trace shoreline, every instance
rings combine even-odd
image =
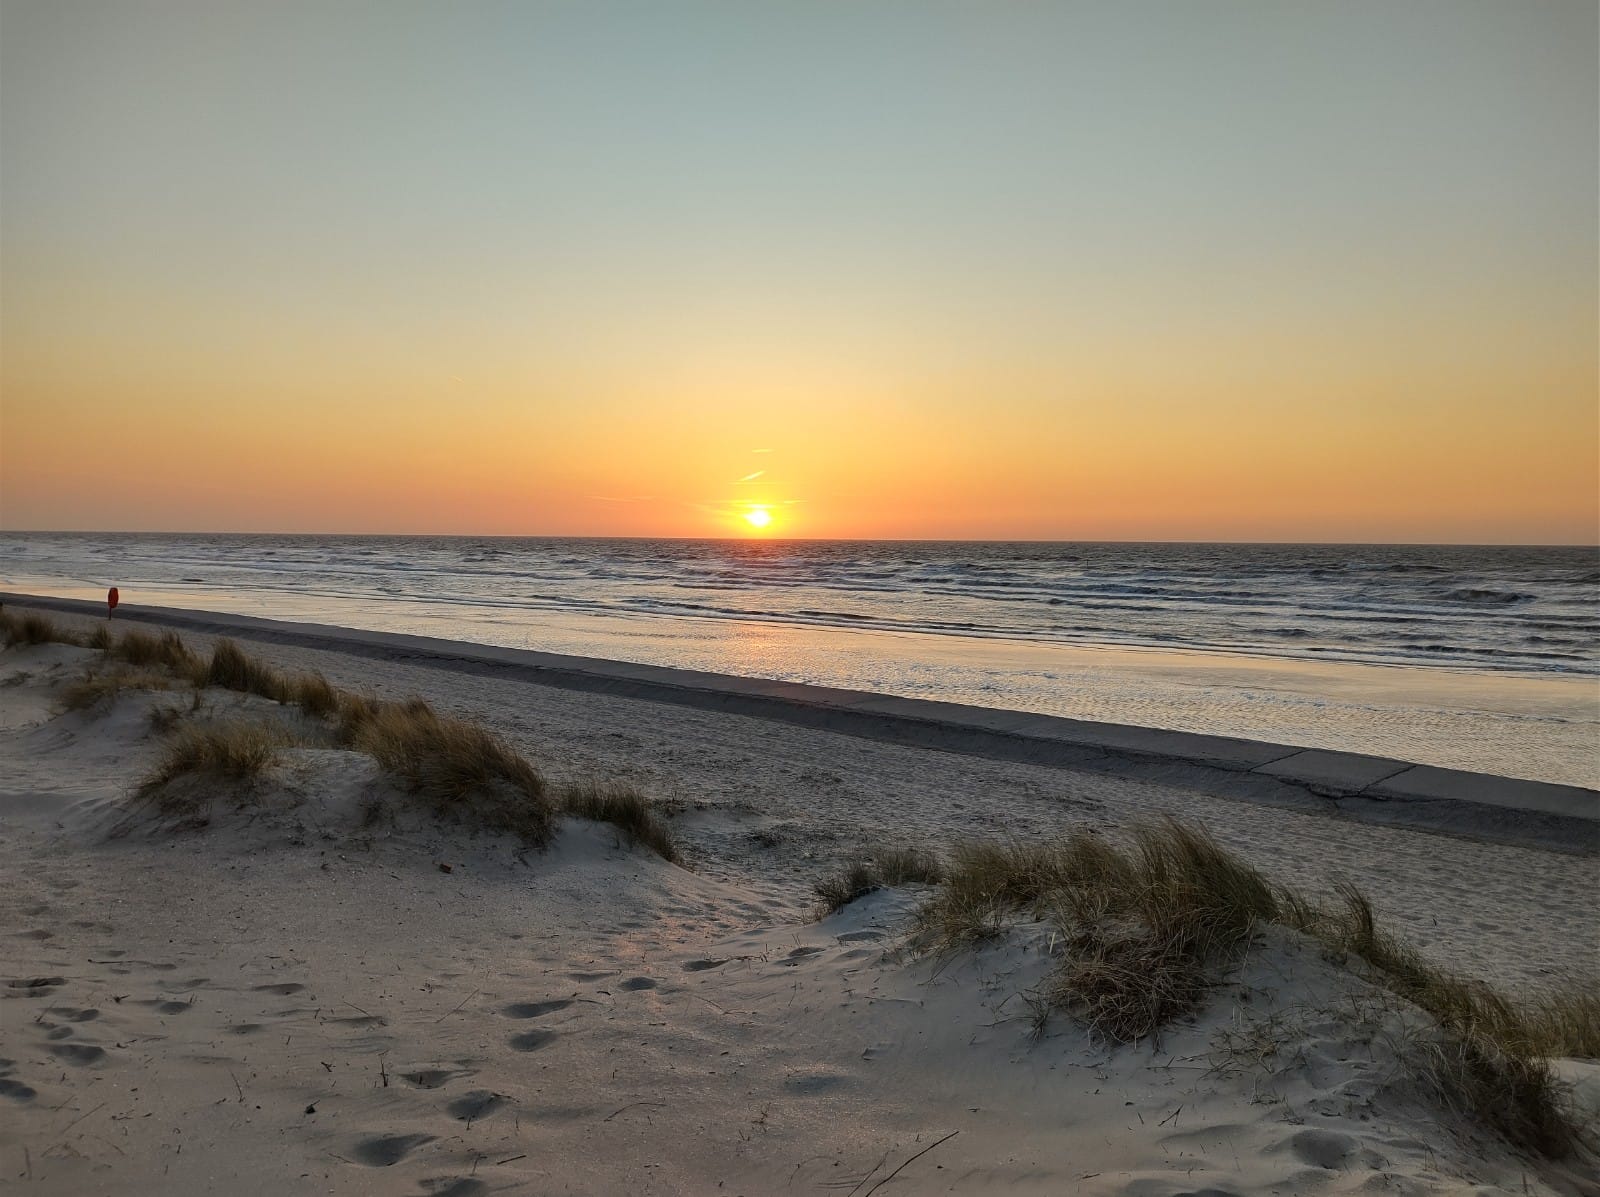
[[[105,588],[80,583],[85,572],[121,578],[125,598],[151,606],[388,632],[729,675],[762,678],[1112,724],[1166,729],[1386,758],[1440,767],[1600,790],[1600,716],[1594,678],[1557,669],[1510,669],[1444,653],[1462,637],[1441,629],[1438,659],[1412,662],[1335,649],[1313,626],[1320,615],[1291,594],[1294,625],[1312,619],[1302,651],[1258,628],[1192,625],[1188,614],[1144,615],[1145,599],[1130,599],[1128,621],[1096,599],[1070,639],[991,634],[988,605],[964,589],[908,592],[917,607],[961,621],[946,625],[884,603],[869,579],[859,595],[844,578],[843,608],[892,616],[889,625],[872,618],[820,618],[833,609],[826,561],[777,579],[788,598],[743,594],[761,580],[742,569],[728,584],[740,595],[702,607],[694,596],[723,588],[715,562],[654,560],[641,579],[629,564],[614,582],[599,559],[530,561],[531,573],[447,552],[409,562],[391,551],[355,546],[326,555],[307,542],[281,545],[250,566],[234,544],[213,564],[198,541],[140,550],[113,564],[113,546],[81,551],[58,545],[59,578],[10,569],[0,585],[17,593],[102,602]],[[1480,611],[1495,642],[1520,642],[1521,630],[1492,603]],[[1380,622],[1356,637],[1389,635]],[[1145,639],[1160,624],[1177,635]],[[1061,622],[1040,607],[1036,620]],[[1391,575],[1374,566],[1375,585]],[[431,579],[415,584],[411,569]]]
[[[1600,852],[1600,793],[1590,788],[1437,767],[1388,757],[1015,711],[411,635],[174,608],[119,606],[117,618],[473,674],[485,674],[550,687],[740,715],[860,738],[993,759],[1157,782],[1233,799],[1583,854]],[[7,592],[0,601],[81,616],[100,616],[101,603]]]

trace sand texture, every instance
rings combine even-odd
[[[337,685],[393,698],[422,693],[440,710],[483,720],[557,780],[589,777],[634,783],[671,810],[687,868],[623,844],[612,827],[567,819],[546,852],[409,810],[367,756],[338,748],[283,748],[245,801],[223,785],[187,825],[129,801],[162,750],[151,713],[190,703],[189,694],[129,691],[86,711],[59,712],[59,691],[95,658],[87,649],[47,643],[0,654],[0,1179],[37,1193],[668,1194],[878,1194],[1593,1193],[1592,1159],[1535,1162],[1438,1100],[1407,1063],[1423,1017],[1286,931],[1263,934],[1196,1012],[1140,1046],[1111,1046],[1062,1016],[1036,1035],[1026,1001],[1057,951],[1047,926],[1022,924],[983,951],[936,959],[906,951],[903,933],[921,888],[883,889],[818,922],[812,883],[858,852],[889,841],[941,846],[961,837],[1035,837],[1080,824],[1112,829],[1167,813],[1204,827],[1261,868],[1317,893],[1346,878],[1368,890],[1382,919],[1441,961],[1521,990],[1594,967],[1600,911],[1594,858],[1247,803],[1155,781],[942,753],[719,713],[282,645],[258,649],[281,667],[321,669]],[[258,697],[207,689],[197,717],[300,718]],[[1593,1063],[1562,1064],[1583,1093],[1597,1087]]]

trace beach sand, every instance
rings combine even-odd
[[[128,792],[161,752],[148,713],[171,698],[130,692],[103,709],[56,715],[55,696],[94,654],[57,643],[0,652],[0,906],[9,912],[0,964],[0,1177],[38,1193],[807,1193],[1069,1193],[1102,1194],[1584,1192],[1590,1163],[1538,1164],[1432,1099],[1401,1060],[1419,1017],[1288,934],[1267,934],[1197,1013],[1135,1048],[1100,1043],[1063,1016],[1036,1037],[1024,999],[1052,962],[1047,928],[1024,926],[977,954],[927,960],[902,950],[916,888],[879,891],[817,922],[812,884],[864,849],[909,842],[938,847],[966,837],[1035,838],[1078,825],[1113,830],[1168,813],[1205,828],[1268,874],[1320,894],[1345,879],[1367,890],[1381,919],[1438,961],[1523,992],[1594,967],[1600,916],[1594,857],[1334,818],[1141,779],[933,751],[743,716],[291,645],[244,645],[281,667],[322,670],[336,685],[394,699],[422,693],[437,709],[489,725],[558,781],[591,778],[631,782],[671,810],[687,868],[623,846],[609,827],[569,821],[546,853],[417,817],[369,827],[362,804],[386,784],[366,757],[322,748],[282,751],[249,812],[219,811],[203,831],[126,820]],[[208,690],[210,707],[279,718],[264,699]]]

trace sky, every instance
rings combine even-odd
[[[1416,0],[1412,2],[794,3],[357,3],[5,0],[0,5],[0,528],[690,536],[1584,543],[1600,540],[1600,94],[1595,3]]]

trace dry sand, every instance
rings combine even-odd
[[[0,908],[8,912],[0,960],[0,1180],[39,1193],[836,1193],[1020,1192],[1105,1194],[1583,1192],[1587,1164],[1541,1168],[1438,1105],[1402,1060],[1417,1018],[1288,937],[1267,936],[1200,1013],[1141,1048],[1107,1048],[1062,1018],[1035,1039],[1023,996],[1050,964],[1046,930],[1024,927],[989,951],[950,962],[914,959],[895,949],[915,892],[883,891],[813,923],[810,883],[862,848],[885,842],[1038,835],[1084,823],[1111,828],[1164,812],[1201,824],[1254,862],[1316,891],[1344,877],[1369,890],[1382,917],[1443,961],[1518,988],[1594,967],[1600,918],[1595,859],[1329,819],[1156,784],[905,748],[744,718],[277,645],[259,651],[281,665],[321,669],[338,685],[394,697],[413,694],[493,726],[554,776],[626,779],[672,805],[689,870],[622,848],[608,828],[570,822],[546,854],[415,818],[364,828],[361,803],[385,785],[365,757],[329,750],[284,751],[250,812],[223,804],[202,832],[142,823],[116,838],[129,788],[160,752],[147,716],[162,696],[135,693],[92,713],[53,714],[54,693],[91,654],[50,644],[0,652]],[[207,707],[279,714],[259,699],[208,691]]]

